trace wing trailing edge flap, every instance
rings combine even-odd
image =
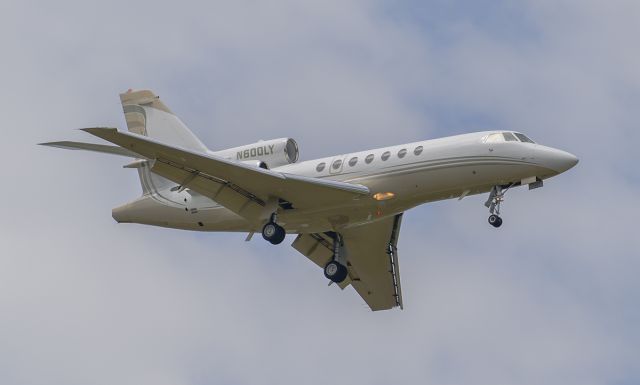
[[[164,144],[150,138],[130,133],[120,132],[113,128],[88,128],[83,130],[153,161],[152,171],[180,185],[187,184],[189,188],[219,203],[239,215],[250,220],[258,219],[265,215],[264,210],[270,200],[281,198],[293,204],[295,209],[316,209],[349,204],[355,199],[369,196],[369,190],[365,186],[340,182],[322,180],[257,168],[208,154]]]
[[[369,224],[347,229],[343,233],[350,263],[357,272],[359,279],[352,282],[352,286],[365,301],[374,311],[390,309],[397,306],[403,308],[397,245],[403,214],[399,214]]]
[[[397,306],[403,308],[397,247],[398,238],[401,225],[402,213],[372,223],[351,228],[341,231],[347,251],[349,278],[339,286],[343,288],[351,284],[373,311],[390,309]],[[332,259],[332,240],[324,234],[300,234],[292,246],[302,254],[306,256],[317,265],[322,268]]]
[[[217,179],[204,174],[179,168],[156,160],[151,168],[151,171],[178,184],[182,188],[186,187],[198,193],[208,197],[233,212],[245,218],[252,220],[260,218],[264,216],[264,212],[265,202],[256,197],[252,194],[222,180]]]

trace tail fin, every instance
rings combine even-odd
[[[162,142],[187,149],[206,152],[207,148],[186,126],[152,91],[146,90],[134,91],[130,90],[120,95],[120,97],[124,112],[127,125],[130,132],[156,139]]]
[[[206,152],[207,148],[186,126],[152,91],[146,90],[134,91],[130,90],[120,95],[121,101],[125,116],[126,123],[130,132],[149,137],[165,143],[192,150]],[[151,172],[148,166],[146,162],[137,168],[144,195],[157,193],[162,190],[175,186],[174,183]]]

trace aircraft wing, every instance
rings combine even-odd
[[[256,219],[264,217],[266,204],[274,199],[283,199],[291,203],[295,209],[314,209],[350,203],[355,200],[369,196],[369,189],[365,186],[288,174],[254,167],[208,154],[171,146],[137,134],[120,132],[115,128],[98,128],[83,129],[84,131],[108,141],[150,160],[151,171],[180,185],[191,189],[210,198],[246,219]]]
[[[341,232],[347,252],[348,269],[349,275],[347,279],[339,285],[342,289],[351,284],[373,311],[390,309],[397,306],[403,308],[397,249],[397,244],[402,218],[402,213],[395,216],[387,218],[368,224],[346,229]],[[332,238],[326,234],[300,234],[292,246],[323,269],[332,257]]]
[[[123,156],[135,158],[139,158],[139,155],[124,148],[117,146],[112,146],[90,143],[67,141],[60,141],[56,142],[40,143],[40,145],[59,148],[73,150],[85,150],[90,151],[110,154]]]

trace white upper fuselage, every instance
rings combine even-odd
[[[507,134],[511,141],[501,140],[502,130],[467,134],[327,157],[274,168],[277,172],[360,184],[369,187],[372,196],[355,200],[346,205],[322,208],[323,215],[283,206],[278,219],[288,232],[315,233],[361,224],[399,213],[427,202],[487,192],[495,185],[510,185],[527,184],[560,174],[576,164],[578,159],[569,153],[538,144],[513,140],[513,135]],[[257,231],[264,223],[251,223],[205,197],[188,189],[156,191],[124,206],[114,209],[113,216],[118,222],[133,222],[184,229],[208,231]],[[387,200],[377,200],[372,197],[381,192]]]

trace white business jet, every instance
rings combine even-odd
[[[237,232],[248,232],[247,240],[259,230],[264,239],[275,245],[283,241],[287,233],[297,235],[292,246],[324,270],[325,277],[342,289],[351,285],[373,311],[403,306],[398,260],[397,245],[403,212],[424,203],[488,192],[489,223],[496,228],[501,227],[500,207],[506,192],[513,187],[526,185],[531,189],[541,187],[544,180],[572,168],[579,160],[572,154],[535,143],[524,134],[510,131],[479,132],[299,162],[297,142],[288,138],[270,140],[219,151],[210,151],[152,91],[129,91],[120,95],[129,132],[121,132],[114,128],[87,128],[83,130],[117,146],[76,142],[51,142],[44,145],[69,149],[80,149],[131,157],[132,161],[123,167],[137,170],[142,184],[143,196],[112,210],[113,218],[120,223],[135,223],[189,230]]]

